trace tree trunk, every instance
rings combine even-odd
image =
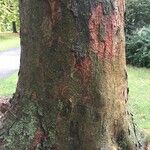
[[[13,33],[17,33],[16,24],[16,22],[14,20],[12,23],[12,27]]]
[[[124,26],[124,0],[39,0],[20,0],[21,32],[21,64],[19,74],[19,79],[16,92],[11,100],[9,104],[2,105],[1,110],[4,114],[1,118],[1,149],[12,150],[138,150],[143,149],[142,143],[138,140],[138,136],[131,116],[127,109],[128,91],[125,55]]]

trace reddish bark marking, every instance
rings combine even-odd
[[[10,101],[5,100],[7,101],[4,101],[0,102],[0,112],[4,114],[6,112],[10,109],[11,105],[9,102]]]
[[[68,90],[68,86],[65,86],[62,88],[61,95],[64,95],[67,90]]]
[[[63,83],[59,85],[59,95],[61,95],[63,97],[68,89],[68,87],[69,86],[65,85],[65,83]]]
[[[123,92],[123,94],[125,101],[126,104],[128,100],[128,90],[126,86]]]
[[[80,63],[75,65],[75,67],[80,74],[81,76],[81,82],[82,84],[86,84],[89,80],[91,77],[91,67],[92,63],[89,57],[88,57],[81,59],[81,62]]]
[[[59,148],[58,144],[54,144],[51,149],[54,150],[59,150]]]
[[[0,138],[0,146],[4,145],[6,142],[4,139],[5,138]]]
[[[116,10],[111,14],[107,16],[103,14],[103,9],[101,4],[100,3],[97,7],[92,10],[91,16],[89,20],[89,26],[88,24],[90,36],[90,44],[93,52],[97,54],[99,58],[104,58],[108,59],[112,58],[115,54],[114,55],[115,47],[114,49],[115,42],[114,40],[116,35],[115,35],[117,31],[118,27],[120,27],[120,23],[118,17],[118,11]],[[105,38],[102,42],[99,37],[100,33],[99,29],[101,24],[103,24],[105,31]]]
[[[37,98],[37,93],[35,92],[33,92],[31,96],[32,101],[33,100],[36,100]]]
[[[61,10],[60,1],[58,0],[45,0],[44,11],[43,17],[43,21],[41,27],[41,28],[43,32],[43,37],[44,39],[42,40],[45,40],[48,47],[51,47],[53,43],[58,37],[56,36],[57,35],[53,36],[53,32],[52,31],[54,27],[58,24],[61,19]]]
[[[119,93],[120,97],[121,100],[125,100],[124,101],[126,104],[128,100],[128,90],[126,86],[121,88]]]
[[[60,35],[58,38],[58,43],[60,46],[64,46],[65,44],[62,37]]]
[[[58,88],[54,91],[57,92],[54,94],[61,97],[65,97],[65,95],[67,92],[69,88],[68,84],[67,86],[68,79],[69,79],[67,74],[64,72],[64,76],[62,80],[59,81],[56,87]]]
[[[33,141],[30,146],[29,149],[33,150],[38,146],[36,145],[40,144],[45,137],[45,135],[43,131],[39,126],[36,131],[34,136]]]
[[[52,26],[55,26],[59,21],[61,17],[60,13],[61,15],[61,9],[59,0],[48,0],[50,7],[51,15],[50,13],[52,24]]]
[[[88,92],[86,96],[82,96],[82,100],[83,104],[87,106],[88,105],[90,105],[92,101],[91,100],[92,97]]]

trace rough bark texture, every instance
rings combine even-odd
[[[32,0],[20,0],[21,32],[21,64],[19,74],[19,79],[16,92],[10,102],[3,110],[3,115],[1,118],[1,140],[0,138],[1,149],[8,150],[138,150],[143,149],[143,145],[139,139],[131,115],[127,110],[128,90],[125,56],[124,33],[124,0]]]

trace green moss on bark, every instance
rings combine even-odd
[[[34,137],[35,132],[38,126],[38,120],[36,115],[37,109],[35,106],[35,104],[31,102],[26,99],[24,99],[23,107],[22,107],[17,115],[18,118],[16,120],[9,128],[5,133],[3,137],[6,144],[4,146],[6,150],[19,150],[26,147],[27,148]]]

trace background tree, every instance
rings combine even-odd
[[[138,150],[143,149],[143,145],[138,138],[138,133],[137,133],[131,116],[127,109],[128,94],[127,75],[125,62],[124,21],[124,0],[118,0],[114,1],[108,0],[99,1],[95,0],[88,0],[84,1],[74,0],[44,0],[40,1],[34,0],[20,0],[21,30],[21,45],[22,49],[21,56],[21,64],[19,74],[19,79],[16,92],[8,104],[1,103],[1,111],[3,115],[1,118],[1,149],[12,150],[20,149],[63,150],[92,150],[105,149]]]

